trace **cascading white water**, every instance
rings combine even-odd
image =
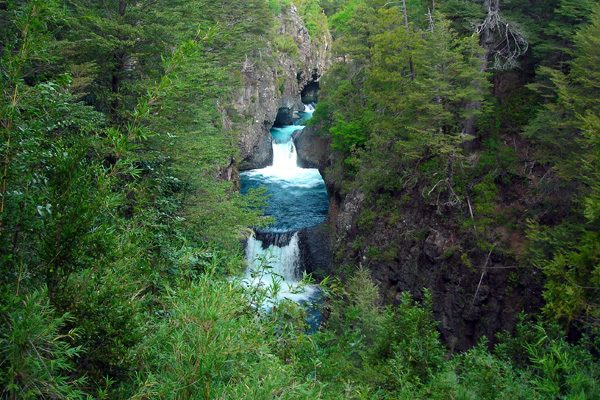
[[[271,172],[282,177],[289,177],[298,173],[300,169],[297,165],[297,154],[293,139],[282,143],[278,143],[274,140],[272,144],[273,154],[273,163],[270,169]],[[300,126],[294,126],[286,129],[294,131],[292,133],[297,130],[304,129]]]
[[[271,245],[264,249],[262,241],[255,238],[254,236],[248,239],[246,250],[246,259],[250,262],[250,267],[246,272],[246,277],[251,278],[255,276],[261,276],[258,283],[270,282],[272,277],[276,276],[288,282],[297,282],[300,250],[298,233],[296,231],[291,238],[288,245],[280,247],[275,245]],[[267,269],[262,267],[268,266]]]
[[[276,181],[282,185],[288,187],[313,187],[323,185],[323,181],[322,177],[317,169],[307,168],[301,168],[297,165],[298,157],[296,149],[292,138],[294,133],[305,128],[301,125],[294,125],[272,129],[273,142],[272,140],[273,160],[272,165],[259,169],[244,172],[244,176],[259,176],[265,180]]]
[[[274,304],[284,298],[299,302],[305,302],[311,300],[318,292],[318,287],[311,285],[305,285],[301,283],[299,234],[297,230],[290,232],[284,229],[287,240],[285,245],[279,244],[271,244],[267,246],[260,240],[253,236],[248,239],[246,247],[246,257],[249,266],[245,278],[246,283],[255,287],[261,287],[268,290],[276,287],[277,293],[269,303]],[[242,174],[242,179],[258,181],[264,184],[271,184],[277,187],[279,192],[285,196],[293,194],[318,192],[324,189],[324,183],[318,169],[306,169],[298,167],[297,162],[298,157],[293,139],[294,132],[304,129],[304,125],[292,125],[272,129],[273,165],[260,169],[247,171]],[[302,118],[296,123],[301,123],[311,118],[312,114],[315,110],[312,105],[306,105]],[[298,217],[290,209],[285,208],[287,218]],[[278,232],[277,224],[268,231]],[[308,214],[311,210],[301,211]],[[304,207],[311,207],[307,202]],[[278,225],[283,225],[281,220]]]
[[[303,285],[300,280],[299,272],[300,262],[299,235],[295,232],[287,245],[281,246],[271,245],[264,249],[262,241],[252,237],[248,239],[246,250],[246,257],[249,263],[249,267],[246,272],[245,281],[250,286],[263,288],[268,292],[275,289],[274,297],[269,299],[263,306],[268,307],[275,304],[283,299],[287,299],[298,302],[308,301],[314,296],[318,289],[312,285]]]

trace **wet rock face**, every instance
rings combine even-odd
[[[300,268],[311,274],[318,281],[333,273],[333,261],[331,241],[332,240],[331,229],[326,222],[316,226],[302,229],[298,231],[281,232],[255,231],[255,239],[262,243],[262,249],[266,250],[271,246],[281,247],[288,246],[296,233],[298,234],[298,243],[300,254]]]
[[[272,164],[273,157],[272,138],[269,132],[272,123],[268,121],[264,121],[261,130],[261,132],[266,130],[267,134],[262,134],[253,139],[252,141],[247,143],[247,146],[251,146],[248,150],[248,156],[240,161],[239,170],[245,170],[263,168]]]
[[[292,37],[298,47],[298,56],[284,53],[276,53],[273,48],[264,49],[259,59],[254,60],[249,58],[244,62],[241,71],[244,84],[231,106],[238,119],[242,120],[235,129],[240,131],[240,158],[239,169],[244,170],[260,168],[270,165],[272,161],[271,136],[269,130],[280,113],[279,124],[290,123],[295,113],[304,109],[301,99],[301,94],[308,84],[321,76],[331,64],[330,56],[331,36],[327,34],[317,38],[311,37],[295,7],[291,5],[290,9],[284,9],[279,18],[279,35]],[[275,60],[269,64],[263,60]],[[283,109],[283,113],[278,112]]]
[[[258,230],[255,233],[255,238],[262,242],[262,248],[266,249],[271,246],[283,247],[289,245],[290,242],[295,233],[296,232],[266,232]]]
[[[327,166],[330,164],[330,138],[325,136],[319,135],[319,127],[313,126],[307,126],[304,130],[296,132],[293,137],[294,142],[298,155],[298,165],[303,168],[316,168],[320,170],[322,174]]]
[[[313,80],[306,85],[302,91],[301,96],[302,102],[306,104],[316,103],[318,102],[319,86],[318,77],[313,77]]]
[[[291,125],[293,124],[295,113],[294,108],[283,107],[278,110],[273,127],[282,127],[287,125]]]
[[[332,274],[333,270],[333,261],[331,241],[331,230],[328,224],[324,223],[314,227],[304,229],[299,232],[301,261],[302,265],[307,273],[311,273],[316,280],[321,280],[327,276]]]

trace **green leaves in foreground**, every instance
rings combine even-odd
[[[25,296],[21,296],[6,292],[5,286],[2,290],[2,301],[0,305],[1,322],[4,327],[0,334],[0,377],[1,397],[9,399],[34,399],[45,398],[68,399],[84,399],[84,393],[79,389],[85,381],[81,378],[72,378],[71,373],[74,369],[73,359],[82,351],[79,347],[72,347],[70,343],[76,336],[76,331],[63,332],[64,327],[70,319],[68,313],[58,317],[49,303],[46,290],[37,291]]]
[[[277,313],[262,317],[248,303],[245,290],[239,286],[211,275],[205,275],[189,287],[172,293],[166,300],[167,314],[163,319],[155,321],[152,329],[155,333],[141,344],[138,351],[143,362],[140,374],[140,388],[134,399],[228,399],[317,398],[317,392],[311,389],[311,385],[298,379],[293,373],[293,366],[276,356],[273,351],[278,339],[271,329],[273,324],[277,325]]]

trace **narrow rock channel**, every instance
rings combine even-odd
[[[292,125],[271,128],[273,155],[273,164],[264,168],[241,172],[241,191],[245,194],[252,189],[264,187],[269,197],[265,215],[272,216],[276,222],[264,229],[256,230],[255,235],[249,238],[246,245],[246,255],[249,267],[246,272],[246,280],[252,285],[262,287],[273,292],[273,296],[268,305],[273,305],[285,298],[301,303],[309,303],[318,299],[321,295],[317,286],[301,284],[304,270],[301,259],[299,230],[319,225],[325,221],[328,210],[328,197],[323,179],[317,168],[299,168],[297,154],[293,139],[294,132],[304,129],[304,123],[312,117],[314,106],[309,104]]]

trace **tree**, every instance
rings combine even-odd
[[[378,115],[372,128],[376,132],[369,144],[371,151],[365,155],[364,182],[370,187],[376,182],[384,187],[398,189],[404,185],[412,166],[430,158],[443,159],[440,164],[448,181],[443,187],[447,191],[452,184],[453,163],[462,153],[459,146],[466,139],[461,128],[464,120],[479,112],[466,106],[474,101],[482,101],[482,93],[479,89],[487,86],[481,67],[480,51],[474,38],[458,38],[449,26],[449,22],[437,13],[434,28],[426,31],[408,31],[396,19],[398,10],[380,10],[380,33],[372,36],[372,62],[368,78],[368,95]],[[409,57],[414,61],[415,80],[406,61]],[[373,158],[367,154],[378,155]]]
[[[568,326],[598,327],[600,323],[600,279],[600,255],[599,194],[598,190],[599,166],[599,148],[600,115],[598,111],[600,92],[600,71],[598,67],[600,60],[600,9],[595,7],[591,23],[579,31],[574,39],[575,47],[574,58],[570,65],[570,73],[566,74],[558,70],[544,69],[554,84],[557,99],[547,105],[530,125],[528,133],[533,140],[541,142],[545,158],[558,176],[557,180],[567,182],[571,190],[569,194],[572,204],[570,211],[554,228],[534,224],[530,233],[535,245],[534,264],[545,273],[547,280],[544,296],[547,303],[545,311]]]
[[[485,58],[488,63],[488,67],[497,70],[503,70],[515,68],[518,64],[519,58],[527,52],[529,45],[523,33],[513,24],[506,21],[500,12],[500,0],[484,0],[484,6],[487,11],[486,18],[477,26],[477,32],[480,36],[482,45],[486,51]]]

